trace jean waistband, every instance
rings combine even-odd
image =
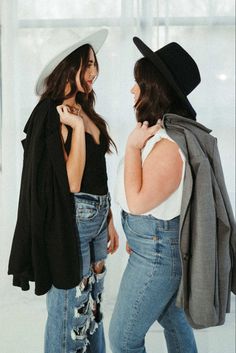
[[[122,217],[126,218],[127,217],[136,218],[137,220],[142,219],[143,222],[147,221],[148,222],[153,221],[151,222],[155,222],[156,226],[161,229],[166,230],[170,230],[178,228],[180,220],[180,216],[176,216],[175,218],[168,220],[164,220],[153,217],[155,216],[149,215],[134,215],[122,210],[121,213]]]
[[[73,193],[75,201],[79,201],[78,202],[82,201],[89,204],[94,204],[97,206],[106,206],[108,203],[110,206],[111,197],[110,199],[110,195],[109,191],[106,195],[97,195],[81,192],[77,192],[79,193]]]

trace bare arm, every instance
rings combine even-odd
[[[57,107],[58,112],[60,116],[61,123],[66,124],[72,127],[73,131],[72,132],[72,136],[71,147],[69,155],[66,154],[65,149],[64,152],[65,157],[67,173],[70,189],[71,192],[79,192],[80,190],[85,164],[86,158],[85,136],[85,132],[83,120],[77,115],[71,114],[66,106],[62,105]]]
[[[107,220],[108,226],[108,243],[107,252],[112,254],[115,253],[119,246],[119,237],[114,225],[113,221],[113,217],[111,209],[110,208]]]
[[[140,125],[135,128],[147,130],[145,131],[136,131],[131,138],[128,140],[125,157],[125,189],[128,206],[131,213],[138,214],[144,213],[159,205],[173,193],[178,187],[181,180],[183,163],[178,150],[178,145],[166,139],[163,139],[155,145],[142,166],[141,153],[141,146],[144,146],[140,142],[145,134],[150,137],[148,133],[151,128],[143,127]],[[140,140],[140,132],[143,136]],[[139,139],[139,143],[133,143]]]

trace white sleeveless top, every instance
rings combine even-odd
[[[143,214],[144,215],[151,215],[158,219],[169,220],[175,217],[180,215],[181,206],[183,189],[183,183],[185,171],[185,159],[184,155],[180,149],[179,150],[180,155],[183,161],[182,177],[178,189],[174,192],[164,201],[158,206]],[[124,157],[120,162],[118,168],[116,184],[115,189],[115,200],[120,206],[126,212],[130,213],[127,203],[125,192],[124,181]],[[142,157],[142,165],[148,155],[151,151],[155,144],[163,138],[169,139],[171,141],[175,143],[167,134],[164,128],[161,128],[146,144],[141,153]]]

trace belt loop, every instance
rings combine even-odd
[[[108,204],[109,209],[111,206],[111,197],[109,191],[106,196],[106,201],[105,199],[107,206]]]
[[[169,226],[169,222],[165,220],[162,222],[164,222],[163,226],[164,225],[163,229],[164,227],[164,230],[168,230]]]

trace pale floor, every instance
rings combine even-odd
[[[0,334],[0,353],[43,353],[43,333],[46,314],[44,298],[33,296],[33,294],[25,293],[20,294],[17,289],[13,288],[9,290],[8,301],[1,301]],[[235,297],[232,297],[232,311],[227,317],[225,325],[218,327],[195,331],[195,335],[198,347],[199,353],[235,353]],[[146,340],[147,353],[167,353],[162,329],[158,324],[154,324],[147,335]],[[113,303],[105,296],[104,300],[105,328],[106,334],[108,327],[113,307]],[[17,291],[18,301],[14,293],[14,291]],[[111,353],[109,346],[106,353]]]
[[[0,353],[43,353],[43,342],[44,328],[46,317],[45,296],[41,297],[35,296],[33,292],[34,288],[32,283],[30,291],[24,292],[19,289],[11,285],[11,277],[7,275],[7,266],[10,243],[6,244],[2,239],[0,251],[1,252],[0,261]],[[126,265],[128,255],[125,253],[125,241],[119,221],[119,211],[113,213],[118,232],[120,235],[120,244],[119,251],[114,255],[108,257],[107,264],[107,272],[103,304],[104,322],[107,345],[107,353],[111,353],[107,337],[108,328],[114,304],[122,274]],[[231,313],[226,315],[226,321],[223,326],[195,331],[195,335],[198,348],[198,353],[236,353],[235,336],[235,296],[232,295],[231,306]],[[167,353],[163,332],[162,328],[158,324],[154,324],[149,331],[146,337],[146,343],[147,353]]]

